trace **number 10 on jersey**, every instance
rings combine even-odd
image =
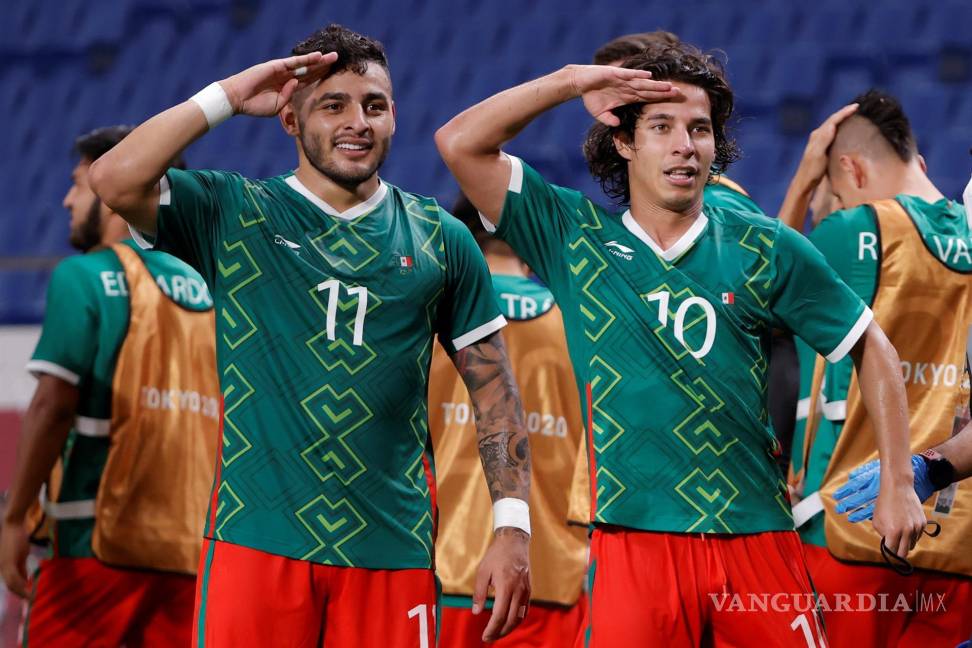
[[[675,313],[674,320],[674,336],[689,352],[693,357],[700,359],[706,356],[710,351],[713,345],[716,333],[717,323],[715,311],[710,302],[701,297],[693,296],[681,302]],[[697,306],[702,309],[706,322],[706,331],[704,341],[698,350],[692,350],[684,340],[685,319],[691,306]],[[662,291],[644,296],[646,302],[658,301],[658,321],[664,327],[668,327],[669,309],[669,303],[672,296],[670,292]]]
[[[318,292],[328,291],[326,311],[326,338],[333,342],[336,338],[336,320],[339,307],[339,294],[342,283],[336,279],[330,279],[317,285]],[[363,345],[363,331],[368,299],[368,290],[365,286],[344,287],[347,293],[358,298],[353,331],[353,345],[358,346]]]

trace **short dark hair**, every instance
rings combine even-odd
[[[76,138],[74,145],[74,152],[82,158],[89,159],[92,163],[106,153],[132,132],[135,127],[128,125],[115,125],[95,129]],[[180,169],[186,169],[185,162],[181,155],[177,155],[168,166]]]
[[[681,39],[674,33],[659,29],[654,31],[628,34],[616,38],[601,46],[594,54],[593,63],[597,65],[607,65],[619,61],[625,61],[649,48],[658,47],[673,47],[681,45]]]
[[[855,98],[852,103],[858,103],[859,107],[854,115],[864,118],[872,123],[903,162],[910,162],[917,152],[917,145],[909,120],[900,103],[894,96],[884,91],[873,88]]]
[[[705,91],[710,101],[712,125],[715,142],[715,156],[710,171],[710,177],[722,174],[730,164],[739,158],[739,150],[736,143],[727,133],[727,125],[733,110],[733,93],[726,80],[722,65],[713,57],[685,43],[675,46],[645,50],[626,61],[623,68],[651,71],[653,79],[682,82],[699,87]],[[597,122],[591,127],[583,148],[591,174],[600,184],[605,193],[622,204],[629,204],[630,194],[627,161],[618,152],[614,143],[614,135],[620,133],[633,140],[635,128],[645,103],[636,103],[617,107],[612,112],[620,119],[620,125],[612,127]]]
[[[95,161],[116,145],[133,130],[134,126],[124,125],[115,125],[95,129],[76,138],[74,145],[74,152],[82,157]]]
[[[360,34],[341,25],[332,23],[297,44],[291,51],[292,55],[308,54],[316,51],[321,53],[336,52],[339,58],[329,69],[328,76],[345,71],[350,71],[359,75],[365,74],[369,63],[375,63],[388,70],[389,68],[387,57],[382,43],[365,35]]]

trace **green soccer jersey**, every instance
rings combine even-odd
[[[773,456],[779,450],[766,411],[766,368],[772,327],[787,328],[806,337],[820,352],[838,360],[851,348],[870,321],[870,311],[836,275],[802,235],[765,216],[708,205],[683,238],[663,252],[626,211],[623,215],[600,208],[578,192],[549,184],[529,166],[511,156],[512,173],[497,235],[507,241],[548,285],[563,313],[568,344],[586,419],[593,429],[595,522],[651,531],[740,533],[793,529],[785,485]]]
[[[552,293],[544,286],[526,277],[521,276],[493,274],[492,281],[495,293],[501,309],[506,318],[513,320],[522,321],[533,319],[547,313],[555,304]]]
[[[718,207],[763,215],[765,214],[754,201],[746,195],[735,190],[727,186],[719,184],[707,184],[704,189],[704,204],[713,207]]]
[[[810,240],[819,249],[836,272],[868,305],[872,305],[880,282],[881,244],[879,227],[873,209],[866,204],[854,208],[835,212],[822,220],[810,235]],[[932,204],[915,196],[897,195],[896,199],[909,215],[930,254],[951,269],[963,272],[972,272],[972,233],[965,210],[961,204],[943,199]],[[846,358],[836,363],[828,363],[825,368],[820,401],[820,419],[807,462],[805,495],[818,491],[844,425],[847,396],[854,368],[852,359]],[[805,342],[798,340],[798,350],[801,366],[800,397],[805,404],[799,413],[805,418],[808,413],[813,367],[816,355]],[[819,513],[798,528],[804,541],[819,546],[826,546],[823,514]],[[794,437],[794,448],[802,448],[806,425],[799,425]],[[794,452],[794,469],[802,468],[802,456]],[[909,370],[908,375],[917,379],[917,375]]]
[[[224,172],[170,170],[162,183],[156,245],[196,266],[209,284],[216,304],[217,362],[224,402],[221,459],[205,535],[282,556],[326,564],[382,569],[431,567],[433,514],[427,477],[427,377],[435,334],[450,353],[483,339],[506,324],[495,302],[486,264],[469,230],[431,201],[383,183],[373,197],[340,214],[291,175],[259,181]]]
[[[93,507],[109,445],[108,433],[112,406],[112,385],[117,354],[127,333],[129,321],[129,303],[126,279],[121,262],[111,249],[65,258],[53,271],[47,290],[45,315],[41,336],[27,369],[36,375],[45,374],[56,376],[79,388],[79,397],[76,421],[63,452],[63,480],[58,502],[60,518],[54,528],[57,555],[72,557],[91,556],[91,536],[93,528]],[[187,309],[202,311],[213,307],[206,283],[195,270],[168,254],[142,251],[131,241],[126,241],[140,256],[164,293]]]

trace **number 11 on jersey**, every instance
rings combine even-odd
[[[326,314],[326,338],[333,342],[336,338],[336,320],[339,301],[339,294],[342,283],[336,279],[330,279],[317,285],[318,292],[328,291]],[[358,300],[353,331],[353,344],[360,347],[363,343],[363,332],[365,316],[367,311],[368,291],[366,287],[362,286],[349,287],[345,286],[345,290],[349,295],[356,296]]]

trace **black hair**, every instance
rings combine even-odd
[[[291,55],[301,55],[316,52],[326,53],[336,52],[339,58],[329,67],[328,76],[348,70],[359,75],[366,74],[368,63],[375,63],[388,70],[389,66],[384,47],[381,42],[353,31],[341,25],[332,23],[308,37],[292,48]]]
[[[722,65],[713,57],[684,42],[676,46],[649,48],[627,60],[622,67],[650,71],[653,79],[661,81],[678,81],[699,87],[705,91],[710,101],[712,126],[715,142],[715,156],[710,169],[710,177],[722,174],[729,165],[740,157],[738,146],[727,132],[727,123],[732,113],[734,100],[732,91],[726,80]],[[605,193],[622,204],[628,204],[630,200],[628,161],[619,154],[614,143],[614,136],[620,132],[633,141],[635,128],[645,103],[635,103],[614,108],[613,113],[620,119],[620,124],[613,127],[597,122],[591,127],[583,148],[591,174],[601,185]]]
[[[917,144],[911,128],[909,120],[900,103],[895,97],[884,91],[873,88],[853,99],[853,103],[858,103],[859,107],[854,115],[865,118],[875,126],[900,159],[904,162],[910,162],[917,152]]]
[[[76,138],[74,145],[74,152],[81,157],[93,162],[106,153],[132,132],[135,127],[128,125],[115,125],[95,129]],[[186,169],[186,164],[181,155],[177,155],[168,166],[180,169]]]
[[[618,37],[601,46],[594,54],[593,61],[594,65],[608,65],[618,61],[625,61],[630,58],[641,53],[647,49],[657,47],[675,47],[681,44],[680,38],[674,33],[660,29],[652,32],[646,32],[629,34]]]

